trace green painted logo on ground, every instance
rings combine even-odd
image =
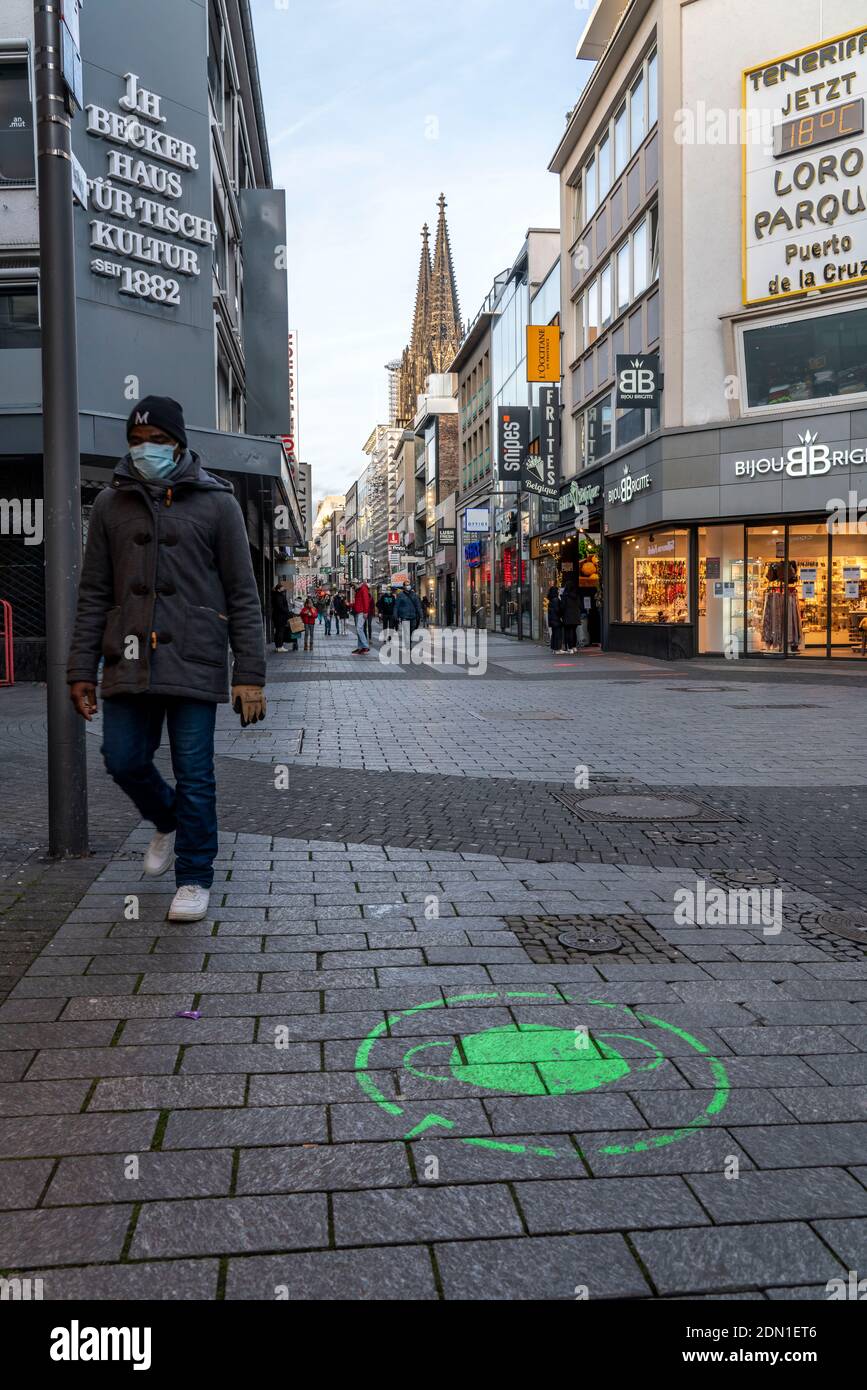
[[[548,1097],[551,1105],[551,1131],[558,1131],[557,1099],[618,1085],[627,1090],[629,1077],[661,1068],[668,1061],[659,1043],[667,1036],[679,1038],[706,1061],[712,1097],[708,1104],[685,1124],[667,1131],[650,1130],[631,1143],[600,1145],[596,1153],[623,1154],[661,1147],[685,1138],[708,1124],[726,1105],[730,1087],[725,1067],[702,1042],[674,1023],[626,1006],[598,999],[571,1002],[594,1013],[594,1027],[582,1022],[573,1028],[535,1023],[511,1022],[444,1039],[436,1038],[408,1045],[401,1062],[408,1075],[446,1086],[453,1080],[499,1096]],[[390,1099],[377,1084],[376,1072],[394,1069],[394,1062],[377,1062],[377,1046],[385,1040],[398,1041],[402,1022],[429,1010],[444,1010],[442,1031],[448,1030],[448,1008],[462,1005],[539,1003],[555,1005],[561,1017],[565,1001],[544,991],[472,992],[426,1002],[392,1014],[376,1025],[358,1047],[355,1064],[358,1082],[367,1096],[396,1120],[396,1129],[408,1140],[436,1127],[450,1133],[457,1128],[452,1120],[402,1098]],[[451,1133],[469,1145],[555,1157],[579,1158],[578,1151],[567,1143],[557,1148],[526,1142],[516,1143]],[[622,1020],[636,1031],[618,1031],[616,1025]],[[580,1130],[573,1113],[567,1128]],[[484,1008],[478,1008],[479,1024],[484,1024]]]

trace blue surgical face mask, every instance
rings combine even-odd
[[[174,445],[150,442],[130,447],[130,455],[137,471],[148,481],[157,481],[166,479],[174,470],[177,464]]]

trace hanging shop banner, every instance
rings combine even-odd
[[[560,419],[559,386],[546,386],[541,389],[538,411],[539,419],[539,454],[527,454],[521,476],[521,490],[538,496],[555,498],[559,495],[560,472]]]
[[[743,302],[749,304],[775,301],[810,292],[834,290],[867,281],[867,227],[865,106],[867,102],[867,27],[863,27],[768,61],[743,73],[743,198],[742,258]]]
[[[463,515],[463,529],[465,533],[490,533],[490,514],[487,507],[480,508],[467,508]]]
[[[530,435],[530,407],[498,407],[498,477],[500,481],[520,484],[523,463],[529,451]]]
[[[440,527],[438,531],[437,542],[439,548],[455,545],[456,541],[456,529],[453,527]]]
[[[659,406],[662,387],[659,353],[643,354],[616,355],[616,408],[655,408]]]
[[[561,377],[560,346],[560,329],[558,325],[538,326],[529,325],[526,330],[526,348],[527,378],[528,382],[550,382],[559,384]]]

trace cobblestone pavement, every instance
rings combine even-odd
[[[140,876],[147,834],[99,770],[98,729],[88,738],[96,856],[76,865],[47,865],[44,853],[44,722],[38,689],[0,691],[5,790],[0,817],[0,935],[12,988],[0,1014],[0,1271],[42,1277],[46,1299],[486,1298],[669,1297],[825,1298],[827,1280],[864,1268],[867,1257],[867,957],[857,924],[840,936],[827,910],[861,911],[865,770],[854,736],[866,681],[856,666],[701,662],[677,667],[595,653],[568,659],[501,639],[490,642],[487,673],[381,666],[376,658],[351,658],[345,637],[319,640],[312,656],[272,656],[269,721],[243,734],[227,709],[219,715],[221,850],[208,921],[168,927],[169,883]],[[751,900],[725,898],[726,920],[695,926],[682,911],[687,894],[721,902],[744,870],[758,875]],[[612,820],[592,796],[621,794],[644,819]]]

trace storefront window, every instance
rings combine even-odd
[[[786,403],[867,393],[867,308],[845,312],[820,314],[743,331],[743,340],[748,407],[761,407]]]
[[[0,184],[33,183],[35,179],[35,154],[32,107],[27,59],[23,56],[0,56]]]
[[[741,654],[744,618],[744,527],[740,523],[735,525],[698,527],[698,586],[699,652],[725,655],[734,658]]]
[[[630,623],[677,624],[689,622],[689,533],[685,531],[658,531],[627,538],[621,546],[621,621]]]
[[[800,613],[796,613],[793,598],[786,599],[785,526],[751,527],[747,529],[746,567],[747,633],[747,653],[781,653],[787,649],[790,633],[793,651],[800,649],[800,639],[795,646],[795,637],[800,628]]]
[[[832,656],[864,656],[867,651],[867,535],[857,533],[857,526],[851,526],[852,534],[834,533],[832,537],[830,638]]]

